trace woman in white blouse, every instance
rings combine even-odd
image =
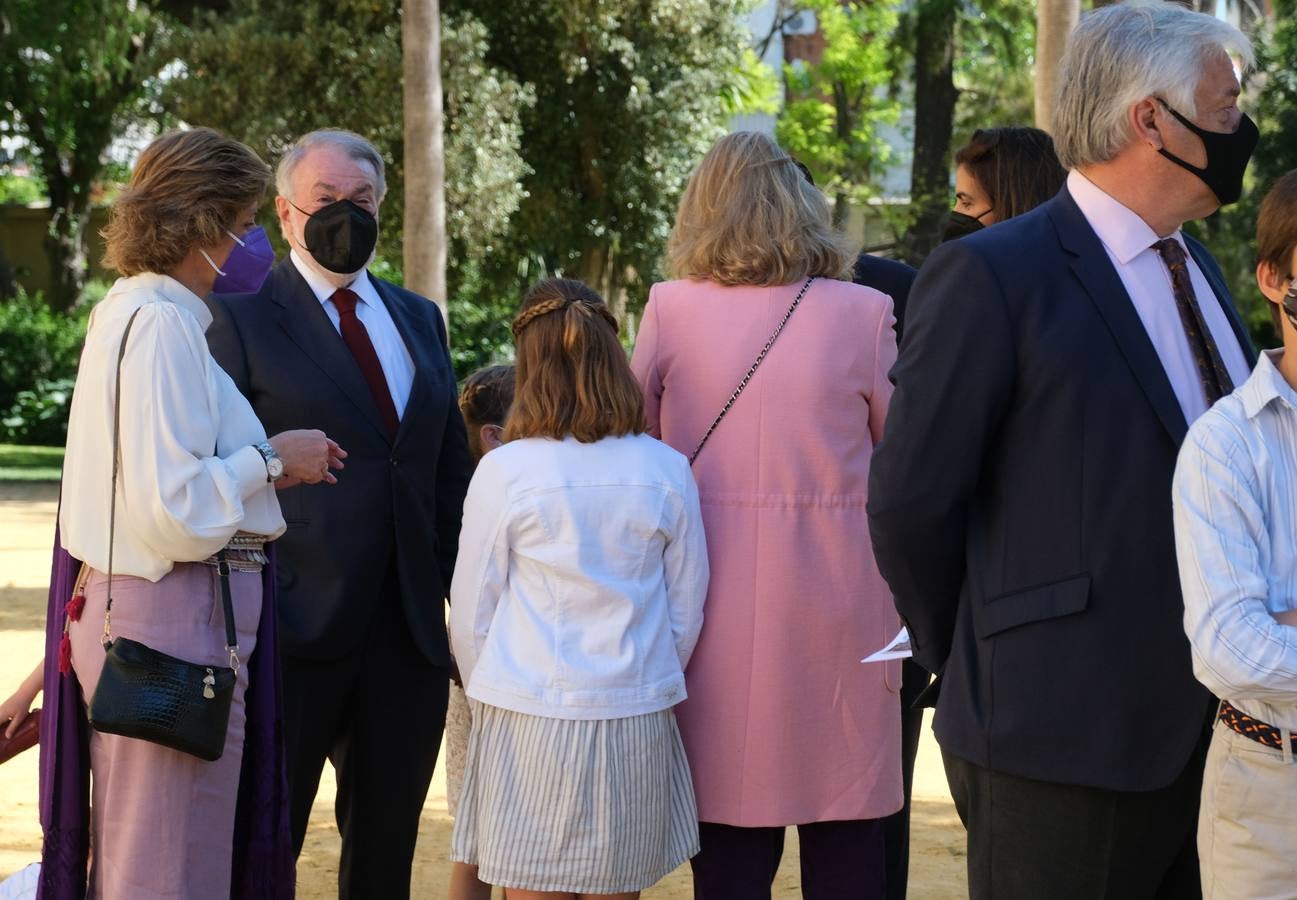
[[[505,444],[481,459],[468,491],[452,593],[451,632],[454,652],[473,711],[470,743],[452,842],[452,860],[478,865],[481,881],[506,887],[511,898],[635,896],[696,852],[698,831],[690,774],[671,708],[685,698],[683,673],[701,629],[708,565],[697,492],[686,458],[645,434],[644,400],[617,338],[617,324],[600,297],[582,282],[549,278],[530,289],[513,324],[517,349],[516,394],[505,428]]]
[[[93,695],[106,655],[100,640],[105,628],[115,401],[120,400],[120,468],[116,481],[111,632],[186,661],[228,666],[224,617],[213,555],[225,548],[233,569],[230,582],[241,659],[224,752],[212,763],[151,742],[90,732],[92,866],[89,895],[96,898],[230,898],[235,809],[239,785],[249,660],[256,648],[262,604],[262,546],[285,530],[274,488],[288,484],[333,482],[329,468],[342,468],[343,451],[319,431],[288,431],[268,439],[249,404],[211,357],[203,335],[211,319],[202,299],[254,223],[271,171],[250,148],[206,128],[162,135],[144,150],[104,232],[107,264],[124,274],[92,313],[71,408],[59,523],[63,548],[84,564],[79,582],[84,608],[69,611],[70,662],[87,704]],[[134,315],[120,365],[121,397],[116,397],[117,366],[126,326]]]

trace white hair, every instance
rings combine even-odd
[[[276,169],[276,190],[282,196],[292,199],[292,174],[297,165],[311,149],[326,145],[340,148],[353,160],[370,163],[376,174],[375,188],[378,200],[382,200],[386,192],[385,167],[381,154],[368,140],[356,133],[341,129],[321,129],[309,133],[297,139],[281,158]]]
[[[1195,96],[1206,61],[1215,53],[1232,54],[1248,67],[1254,59],[1251,43],[1237,28],[1220,19],[1160,0],[1140,0],[1101,8],[1084,14],[1070,37],[1060,67],[1052,134],[1059,159],[1067,170],[1113,159],[1133,138],[1129,117],[1130,107],[1149,96],[1158,96],[1188,118],[1197,115]]]

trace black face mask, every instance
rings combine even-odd
[[[351,201],[343,199],[325,205],[312,214],[288,202],[309,218],[304,230],[305,248],[322,267],[333,273],[347,275],[358,272],[366,266],[375,249],[378,231],[376,218],[364,209]]]
[[[1172,154],[1163,148],[1158,150],[1160,154],[1198,177],[1215,195],[1222,206],[1236,202],[1241,196],[1245,170],[1259,140],[1259,129],[1246,114],[1242,115],[1237,130],[1231,133],[1214,132],[1203,129],[1182,115],[1163,101],[1158,101],[1183,125],[1200,138],[1206,151],[1207,163],[1206,168],[1199,168]]]
[[[969,235],[986,227],[980,218],[988,214],[993,210],[989,209],[975,217],[959,211],[951,211],[942,235],[942,243]]]
[[[1295,329],[1297,329],[1297,279],[1293,279],[1290,275],[1290,281],[1289,288],[1285,294],[1281,299],[1281,306],[1286,316]]]

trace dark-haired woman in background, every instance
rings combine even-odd
[[[1062,187],[1066,173],[1057,158],[1051,137],[1042,130],[1029,127],[1004,127],[975,130],[969,143],[956,152],[955,201],[943,238],[950,240],[1027,212],[1055,195]]]

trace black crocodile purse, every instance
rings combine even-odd
[[[239,665],[237,639],[229,581],[229,567],[223,550],[217,556],[230,667],[206,666],[172,657],[131,639],[111,636],[113,546],[117,481],[120,456],[120,406],[122,361],[138,309],[127,323],[117,361],[114,412],[114,445],[107,582],[108,594],[102,642],[107,656],[89,708],[89,723],[98,731],[153,742],[212,762],[222,756]]]

